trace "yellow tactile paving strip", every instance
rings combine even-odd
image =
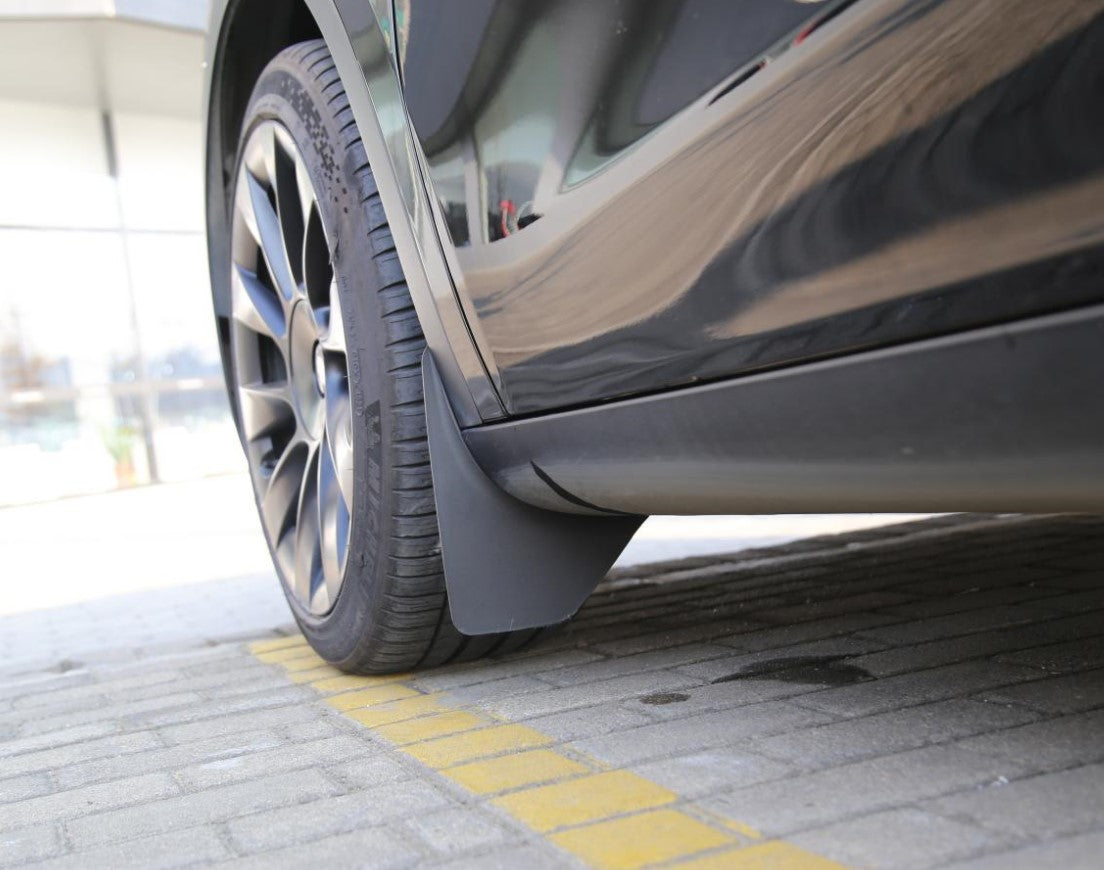
[[[841,865],[783,841],[764,839],[759,832],[735,820],[717,818],[682,800],[679,795],[629,771],[612,769],[524,725],[508,722],[480,710],[458,709],[441,694],[423,692],[412,685],[410,676],[356,677],[343,674],[320,659],[299,635],[251,644],[250,651],[261,661],[282,666],[292,681],[312,685],[330,706],[363,725],[396,747],[475,795],[489,797],[492,804],[544,836],[555,845],[593,867],[626,870],[660,865],[695,870],[840,870]]]

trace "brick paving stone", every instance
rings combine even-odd
[[[612,701],[649,693],[678,690],[701,682],[683,675],[667,672],[655,672],[643,674],[634,674],[580,686],[564,687],[545,687],[543,691],[526,694],[516,698],[504,698],[496,703],[488,704],[489,709],[506,718],[521,719],[545,715],[570,709],[590,706],[605,701]]]
[[[988,557],[980,556],[974,559],[962,561],[946,560],[946,565],[937,564],[931,568],[932,573],[944,575],[944,583],[934,582],[928,584],[928,591],[956,593],[967,589],[1046,582],[1063,572],[1054,566],[1038,567],[1009,564],[1000,551],[1009,546],[1007,542],[995,542],[1000,549]],[[1040,548],[1046,545],[1040,541],[1035,547]],[[1008,557],[1014,558],[1016,554],[1009,552]]]
[[[115,754],[103,753],[104,757],[83,761],[74,756],[73,763],[53,768],[53,776],[61,788],[73,788],[99,781],[120,778],[125,776],[162,770],[173,770],[198,763],[222,760],[278,747],[283,741],[271,731],[258,731],[214,738],[166,747],[158,743],[142,751]],[[138,735],[151,736],[148,732],[138,732]]]
[[[45,823],[0,832],[0,866],[11,866],[44,859],[60,852],[63,848],[63,842],[55,826],[51,823]]]
[[[121,720],[134,715],[173,708],[184,710],[195,709],[203,700],[197,693],[179,693],[134,701],[124,704],[109,704],[83,705],[77,710],[50,716],[40,716],[31,711],[18,711],[10,715],[19,717],[22,722],[21,733],[31,735],[60,731],[106,720]]]
[[[733,712],[726,711],[687,718],[659,722],[596,738],[575,741],[573,745],[581,751],[614,765],[628,764],[737,743],[752,737],[817,724],[828,720],[827,716],[782,702],[766,702],[742,707]]]
[[[500,703],[518,701],[528,696],[548,692],[549,684],[535,677],[527,675],[519,675],[484,683],[474,683],[453,688],[448,695],[459,703],[492,707]]]
[[[69,728],[7,740],[0,744],[0,759],[6,758],[24,753],[64,746],[79,744],[84,741],[115,733],[119,728],[114,722],[99,722],[75,726]]]
[[[965,611],[934,618],[923,618],[881,627],[876,627],[863,630],[860,635],[891,644],[912,644],[964,634],[970,634],[989,629],[1025,624],[1037,620],[1042,616],[1048,615],[1045,611],[1021,605],[1006,605]]]
[[[94,738],[82,743],[76,742],[61,746],[30,751],[3,759],[2,763],[4,771],[11,774],[41,770],[60,770],[87,760],[94,760],[105,757],[123,757],[130,753],[156,748],[162,745],[157,736],[149,732],[139,732]],[[65,783],[59,782],[64,787],[71,787]]]
[[[908,620],[927,619],[990,608],[997,606],[1029,603],[1033,610],[1055,610],[1047,604],[1056,597],[1053,590],[1045,587],[1001,585],[982,589],[969,590],[954,594],[925,598],[898,605],[887,607],[880,610]]]
[[[179,793],[179,788],[172,778],[166,774],[147,774],[50,794],[0,806],[0,830],[24,826],[29,824],[62,819],[145,801],[151,801]]]
[[[739,634],[720,642],[746,652],[779,649],[825,638],[845,635],[899,621],[891,615],[880,613],[858,613],[822,620],[771,627]]]
[[[202,827],[170,832],[87,850],[53,859],[36,866],[40,870],[82,870],[101,867],[116,870],[167,870],[171,868],[208,864],[228,858],[230,854],[214,828]]]
[[[0,779],[0,804],[36,797],[52,791],[53,787],[49,777],[44,773],[32,773]]]
[[[208,644],[198,648],[192,644],[183,649],[168,653],[160,653],[156,656],[132,658],[120,666],[116,666],[115,671],[119,673],[130,672],[140,672],[170,665],[180,668],[184,673],[191,675],[200,675],[213,671],[221,671],[226,668],[243,666],[246,660],[241,655],[241,649],[235,643],[223,643],[213,646]]]
[[[742,821],[771,835],[781,835],[825,825],[852,816],[912,803],[938,795],[966,790],[968,798],[976,793],[973,789],[1022,773],[1022,768],[1016,763],[946,746],[933,746],[826,769],[739,789],[700,802],[708,809]]]
[[[229,870],[270,870],[276,868],[331,867],[369,867],[383,869],[413,867],[421,862],[421,854],[409,843],[403,841],[391,832],[378,827],[329,837],[323,840],[295,845],[282,849],[233,860],[222,865]]]
[[[440,811],[413,815],[405,823],[428,847],[432,852],[441,855],[450,855],[498,846],[517,837],[490,814],[475,807],[463,806]]]
[[[797,845],[850,866],[883,868],[887,870],[920,870],[924,868],[944,866],[950,861],[1004,844],[999,838],[974,825],[940,817],[910,807],[868,815],[790,837],[790,841]]]
[[[731,650],[725,646],[693,643],[669,650],[657,650],[614,658],[607,658],[572,667],[568,667],[541,674],[542,679],[556,686],[573,686],[633,674],[645,673],[652,670],[676,669],[689,663],[715,659],[731,655]],[[680,669],[695,676],[688,667]]]
[[[979,791],[962,793],[927,802],[925,808],[948,817],[968,820],[989,830],[1007,834],[1021,840],[1035,840],[1058,837],[1085,832],[1098,827],[1104,817],[1104,764],[1094,764],[1070,770],[1036,776],[990,787]]]
[[[1064,868],[1068,870],[1098,870],[1101,856],[1104,852],[1104,832],[1095,832],[1058,839],[1053,841],[1025,847],[1017,851],[1002,851],[965,861],[947,865],[948,870],[1038,870],[1042,868]]]
[[[242,680],[228,681],[224,684],[205,689],[201,693],[207,698],[213,700],[235,699],[247,695],[257,695],[264,692],[278,693],[287,688],[286,677],[282,674],[269,672],[246,681]]]
[[[933,601],[937,607],[940,602],[946,602],[946,606],[956,610],[955,599],[964,595],[979,594],[988,590],[998,590],[1011,585],[1006,572],[1002,575],[989,572],[984,575],[973,576],[956,573],[949,576],[934,567],[917,574],[913,580],[900,586],[901,591],[923,597],[919,601]],[[1035,580],[1027,579],[1024,584],[1036,583],[1042,595],[1048,589],[1051,596],[1059,594],[1064,591],[1049,584],[1049,578],[1060,577],[1060,572],[1040,570]]]
[[[1088,588],[1058,596],[1041,599],[1036,604],[1053,609],[1074,613],[1083,613],[1089,611],[1099,611],[1104,610],[1104,590],[1095,585]]]
[[[409,780],[415,776],[413,764],[406,763],[391,755],[382,754],[366,757],[361,757],[333,764],[326,768],[327,774],[353,789],[362,789]]]
[[[693,753],[632,766],[634,772],[667,788],[683,797],[692,799],[704,795],[786,777],[795,771],[794,766],[732,746],[724,746]]]
[[[980,695],[991,702],[1020,704],[1048,714],[1058,714],[1078,712],[1104,706],[1104,669],[1040,679],[1019,685],[1005,686],[984,692]]]
[[[914,600],[913,596],[892,591],[873,591],[855,595],[838,597],[790,606],[754,611],[756,619],[789,625],[795,623],[870,611]]]
[[[800,702],[823,711],[843,716],[868,715],[893,709],[966,694],[982,692],[987,689],[1034,680],[1040,676],[1040,671],[1026,667],[972,661],[820,691],[803,697]]]
[[[228,735],[243,731],[258,730],[283,725],[300,723],[317,719],[319,715],[306,704],[297,706],[288,706],[270,710],[258,710],[231,715],[226,715],[183,724],[159,728],[158,732],[167,742],[174,743],[211,737]]]
[[[789,602],[793,598],[784,590],[779,590],[777,594],[765,597],[758,597],[748,600],[739,595],[714,601],[707,599],[701,602],[698,608],[686,608],[682,606],[686,598],[685,594],[675,597],[668,603],[662,616],[653,616],[650,621],[658,626],[678,627],[686,625],[697,626],[704,610],[723,612],[724,608],[739,608],[760,621],[770,625],[772,619],[759,619],[762,612]],[[613,616],[603,628],[613,633],[623,630],[630,631],[634,628],[633,621]]]
[[[336,716],[328,715],[324,717],[305,721],[298,721],[276,726],[273,730],[288,740],[295,741],[315,740],[350,733],[361,733],[355,723]]]
[[[104,686],[104,695],[115,701],[124,702],[144,697],[152,697],[161,692],[167,693],[184,691],[201,693],[206,697],[215,697],[224,692],[258,690],[270,686],[286,687],[286,680],[278,683],[279,674],[260,662],[248,660],[243,664],[190,675],[182,673],[171,680],[160,680],[140,685],[129,685],[122,687],[110,684]]]
[[[166,832],[179,828],[208,824],[283,805],[305,802],[337,793],[338,787],[316,770],[296,771],[145,803],[122,809],[82,816],[67,823],[66,830],[71,843],[77,848],[86,848],[129,839],[140,833],[148,834]]]
[[[60,707],[68,707],[71,703],[86,704],[91,699],[99,699],[109,696],[122,700],[129,700],[116,694],[130,690],[138,690],[138,698],[153,697],[152,687],[165,686],[168,693],[188,690],[179,688],[180,670],[169,669],[165,671],[130,675],[114,680],[83,681],[78,685],[23,695],[12,700],[12,710],[35,709],[41,716]]]
[[[862,758],[890,754],[920,747],[926,744],[951,741],[959,737],[991,731],[1001,734],[1008,728],[1036,718],[1030,711],[964,699],[952,699],[914,707],[830,723],[775,736],[756,739],[753,745],[756,750],[801,768],[812,769],[842,764]],[[981,748],[965,742],[958,744],[973,748]]]
[[[729,649],[726,656],[677,667],[676,671],[708,681],[732,676],[747,667],[786,658],[801,657],[832,657],[851,658],[884,648],[884,644],[868,639],[844,636],[826,638],[764,651],[734,654]]]
[[[647,692],[622,702],[629,710],[646,712],[653,720],[686,719],[694,716],[723,711],[774,700],[793,699],[823,690],[823,686],[779,679],[757,678],[752,680],[740,680],[687,687],[677,692]]]
[[[443,790],[425,782],[411,781],[371,787],[355,793],[296,803],[296,805],[254,814],[230,821],[228,825],[232,840],[244,852],[260,852],[356,830],[385,824],[391,821],[421,815],[449,804],[451,799]]]
[[[185,786],[192,789],[200,789],[258,777],[263,775],[309,767],[313,768],[351,759],[359,760],[361,756],[377,750],[365,739],[351,735],[342,735],[315,741],[279,745],[270,749],[226,756],[194,764],[176,771],[175,776]]]
[[[1074,575],[1078,572],[1091,572],[1099,570],[1104,553],[1099,546],[1099,542],[1088,541],[1082,536],[1071,540],[1063,547],[1045,554],[1046,558],[1041,558],[1039,554],[1025,554],[1025,564],[1036,565],[1061,569],[1067,576]],[[1072,516],[1068,521],[1073,522]]]
[[[581,862],[571,859],[566,855],[532,845],[523,845],[496,849],[494,852],[473,857],[465,857],[439,864],[442,870],[518,870],[523,867],[527,870],[562,870],[567,867],[576,870],[584,866]]]
[[[724,645],[733,645],[747,633],[768,628],[767,624],[748,620],[733,620],[729,618],[695,623],[678,627],[653,627],[649,630],[629,633],[626,637],[610,640],[597,637],[590,648],[609,656],[630,655],[658,650],[675,648],[684,643],[716,643]]]
[[[996,730],[958,741],[957,746],[1020,761],[1041,772],[1050,772],[1104,760],[1104,710],[1096,710],[1087,713],[1070,715],[1011,728]]]
[[[103,659],[70,662],[65,669],[60,671],[53,667],[43,672],[57,680],[52,690],[63,688],[62,681],[73,686],[87,683],[101,685],[107,684],[124,685],[132,678],[141,681],[148,675],[163,675],[169,671],[189,675],[192,667],[201,664],[208,666],[212,663],[224,665],[229,662],[241,661],[240,655],[235,656],[233,647],[204,645],[199,647],[192,644],[188,648],[174,651],[151,652],[139,655],[132,651],[120,654],[116,652],[106,653]],[[153,683],[158,682],[163,676],[153,676]]]
[[[1104,635],[1088,639],[1082,638],[1015,652],[1006,652],[996,658],[1001,662],[1035,667],[1051,673],[1065,673],[1083,671],[1104,667]],[[1104,615],[1102,615],[1101,627],[1104,631]]]
[[[0,685],[0,700],[12,704],[18,699],[31,699],[41,694],[48,694],[85,685],[93,680],[91,672],[85,670],[60,672],[52,672],[22,674],[6,677]]]
[[[585,737],[602,735],[652,723],[654,719],[643,712],[627,709],[622,700],[546,715],[527,720],[527,725],[558,740],[567,741]]]
[[[910,645],[893,647],[853,658],[848,663],[866,670],[874,676],[885,676],[961,662],[971,659],[989,657],[1031,645],[1068,637],[1069,629],[1064,620],[1059,619],[1018,628],[982,632]]]
[[[140,727],[158,728],[193,722],[198,720],[230,716],[242,712],[300,705],[314,700],[317,696],[308,686],[285,686],[279,690],[253,692],[247,695],[208,701],[202,699],[193,704],[174,706],[170,709],[162,709],[131,717],[131,721]]]
[[[1098,554],[1092,557],[1096,564],[1095,570],[1080,570],[1076,573],[1067,570],[1056,570],[1052,567],[1052,573],[1049,578],[1037,581],[1037,586],[1046,586],[1058,591],[1074,592],[1086,589],[1097,589],[1100,584],[1100,565],[1104,560],[1104,554]]]
[[[415,674],[414,682],[426,691],[445,691],[465,686],[518,676],[540,674],[604,659],[601,655],[591,651],[578,649],[570,649],[536,657],[516,658],[492,660],[486,663],[468,663]]]

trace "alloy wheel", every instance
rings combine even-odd
[[[354,476],[351,403],[344,327],[325,224],[311,180],[290,132],[276,121],[264,121],[250,133],[242,153],[233,205],[231,282],[232,294],[231,348],[242,435],[262,521],[286,587],[302,607],[316,616],[332,609],[345,576],[353,500]]]

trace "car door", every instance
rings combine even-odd
[[[1100,2],[1016,0],[548,0],[539,4],[501,0],[397,0],[395,19],[404,89],[460,305],[508,412],[517,415],[595,403],[940,334],[1099,300],[1103,283],[1104,114],[1098,110],[1104,39]]]

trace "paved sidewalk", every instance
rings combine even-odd
[[[619,570],[570,626],[520,654],[398,678],[347,678],[320,663],[294,634],[112,658],[45,669],[10,669],[0,684],[0,864],[86,867],[163,866],[224,862],[239,866],[635,867],[658,863],[683,867],[988,867],[1098,867],[1104,826],[1104,519],[1089,517],[1039,518],[959,516],[794,543],[772,550]]]

